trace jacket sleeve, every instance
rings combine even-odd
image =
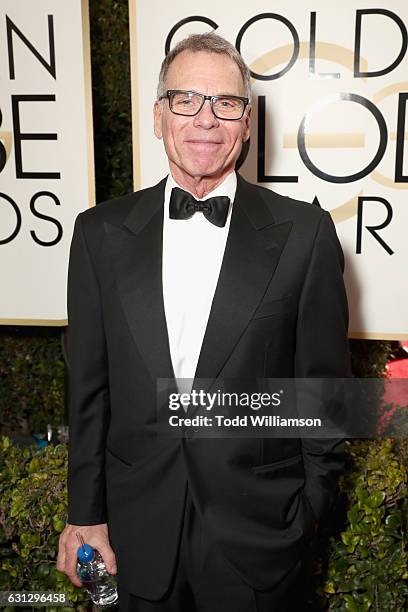
[[[96,273],[86,241],[81,212],[76,221],[71,245],[68,276],[68,350],[69,372],[69,445],[68,470],[68,523],[82,525],[106,523],[105,472],[105,444],[109,415],[109,396],[107,355],[99,285]]]
[[[343,278],[344,258],[330,214],[324,210],[321,218],[314,242],[300,298],[296,337],[295,378],[314,378],[318,379],[337,378],[345,378],[351,376],[349,347],[347,338],[348,324],[348,306]],[[304,438],[301,443],[306,477],[304,491],[314,510],[317,519],[321,520],[327,516],[336,495],[337,485],[337,478],[344,466],[344,440],[339,438],[331,439]],[[323,402],[323,417],[325,407]]]

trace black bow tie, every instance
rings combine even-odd
[[[228,215],[230,201],[229,197],[225,196],[212,197],[202,201],[198,201],[189,193],[177,187],[174,187],[171,194],[169,210],[171,219],[189,219],[197,212],[202,212],[208,221],[219,227],[225,226]]]

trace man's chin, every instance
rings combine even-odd
[[[220,181],[230,173],[234,168],[230,165],[226,165],[222,163],[216,163],[216,160],[212,159],[205,159],[195,158],[195,159],[182,164],[173,162],[170,162],[170,168],[175,179],[191,181],[192,180],[197,181],[201,179],[209,179],[215,181]]]
[[[189,175],[195,179],[206,178],[218,179],[225,175],[229,172],[225,167],[215,166],[212,164],[207,164],[203,163],[201,164],[195,164],[188,169]]]

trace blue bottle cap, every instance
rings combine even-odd
[[[83,546],[78,547],[77,552],[77,556],[79,561],[83,563],[90,563],[94,559],[95,553],[93,547],[88,544],[84,544]]]

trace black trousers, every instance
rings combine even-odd
[[[160,601],[152,601],[137,597],[122,588],[118,576],[119,604],[119,612],[302,612],[306,609],[306,584],[307,568],[304,560],[300,560],[280,584],[270,591],[256,591],[244,582],[203,530],[188,491],[187,492],[184,520],[176,568],[169,590]]]

